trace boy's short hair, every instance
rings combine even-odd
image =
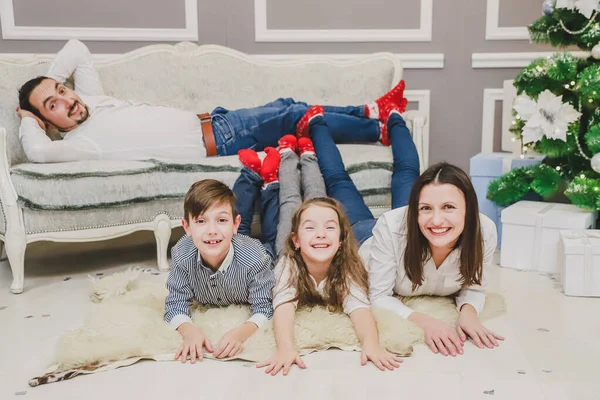
[[[221,182],[213,179],[205,179],[194,183],[187,192],[184,202],[184,219],[189,222],[190,215],[193,219],[199,216],[216,204],[230,204],[232,211],[232,215],[234,218],[237,216],[235,203],[236,203],[234,192],[228,186]]]

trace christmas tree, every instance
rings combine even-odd
[[[584,57],[578,57],[568,52],[559,53],[535,60],[518,74],[514,81],[518,95],[513,106],[514,118],[511,129],[524,152],[530,150],[546,155],[544,162],[538,166],[516,169],[504,175],[490,184],[487,197],[500,206],[510,205],[532,191],[546,199],[562,191],[573,204],[586,209],[600,210],[600,4],[600,0],[546,0],[542,5],[543,16],[528,27],[531,41],[558,47],[576,46],[586,52]]]

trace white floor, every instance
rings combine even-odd
[[[194,365],[171,362],[146,362],[114,371],[76,378],[69,381],[32,388],[28,386],[28,379],[41,373],[52,356],[54,344],[65,331],[79,325],[90,306],[88,275],[109,274],[136,265],[154,269],[154,249],[148,247],[134,251],[123,250],[48,258],[27,259],[25,293],[13,296],[9,290],[11,275],[7,261],[0,262],[0,399],[25,398],[50,400],[55,399],[237,399],[379,399],[397,398],[442,399],[600,399],[600,299],[564,297],[555,281],[546,276],[494,267],[490,274],[491,289],[504,295],[508,305],[508,313],[489,322],[488,327],[506,336],[506,341],[496,350],[480,350],[468,342],[464,355],[454,358],[432,354],[425,346],[417,346],[412,357],[406,358],[400,370],[381,372],[371,365],[360,367],[358,353],[331,351],[309,355],[305,359],[308,368],[302,371],[295,369],[287,376],[272,377],[243,362],[207,361]]]

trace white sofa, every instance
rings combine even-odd
[[[157,264],[162,271],[168,269],[167,250],[172,228],[179,226],[183,211],[183,197],[191,183],[206,177],[217,178],[232,186],[241,168],[237,157],[216,157],[186,162],[159,160],[122,162],[98,161],[45,164],[28,163],[18,138],[19,121],[15,112],[18,88],[30,78],[46,74],[51,56],[37,56],[26,60],[0,58],[0,238],[4,243],[13,274],[12,293],[21,293],[24,285],[24,261],[27,244],[36,241],[81,242],[111,239],[141,230],[154,230],[157,244]],[[266,61],[220,46],[209,45],[199,46],[185,42],[174,45],[151,45],[126,54],[99,59],[96,63],[106,93],[111,96],[188,109],[198,113],[211,111],[216,106],[235,108],[257,106],[280,97],[291,97],[313,104],[361,104],[379,97],[402,78],[401,62],[390,53],[378,53],[343,62],[323,59],[278,62]],[[378,215],[390,208],[391,150],[380,145],[340,145],[348,171],[371,209]],[[405,115],[422,159],[424,116],[412,110]]]

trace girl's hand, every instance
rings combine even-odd
[[[265,361],[257,365],[257,368],[267,367],[265,373],[275,376],[283,368],[283,376],[287,375],[292,365],[296,364],[303,369],[306,367],[297,350],[293,348],[288,349],[278,349],[272,357]]]
[[[462,308],[459,317],[456,328],[458,334],[462,342],[466,341],[467,335],[472,339],[479,348],[483,348],[485,346],[489,348],[499,347],[498,340],[503,341],[505,338],[497,334],[486,328],[480,321],[474,308],[468,304],[465,304]]]
[[[392,370],[399,367],[403,361],[400,357],[389,352],[385,349],[378,345],[367,345],[363,347],[361,357],[361,365],[366,365],[369,359],[377,368],[383,371],[387,368],[388,370]]]

